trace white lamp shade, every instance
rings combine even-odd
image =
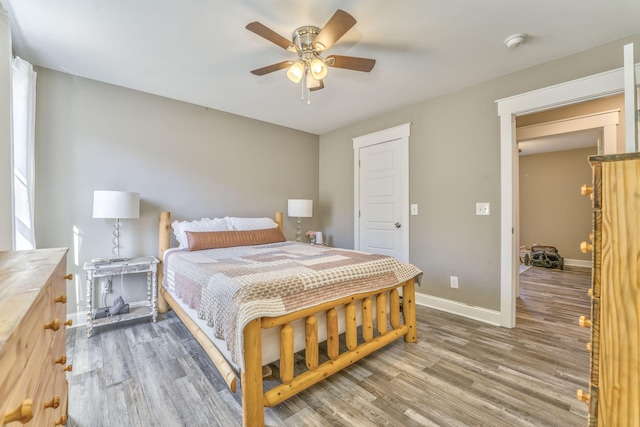
[[[93,218],[105,218],[124,219],[139,218],[139,193],[116,191],[94,191],[93,208]]]
[[[301,218],[302,217],[312,217],[313,201],[306,199],[288,199],[288,216]]]

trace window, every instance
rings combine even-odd
[[[24,250],[35,249],[34,213],[35,179],[35,113],[36,91],[36,74],[31,64],[15,56],[12,63],[12,135],[13,171],[12,190],[14,210],[14,244],[16,250]]]

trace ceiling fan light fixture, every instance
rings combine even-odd
[[[321,80],[325,78],[328,70],[326,64],[321,59],[316,57],[310,63],[309,67],[312,75],[315,80]]]
[[[295,62],[289,68],[287,72],[287,76],[293,83],[297,83],[301,81],[303,74],[304,76],[304,65],[300,62]]]

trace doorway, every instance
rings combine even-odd
[[[516,297],[519,280],[518,257],[517,221],[518,183],[518,149],[515,136],[515,116],[578,103],[624,92],[624,70],[620,68],[562,84],[503,99],[497,101],[500,121],[501,147],[500,154],[501,160],[501,260],[500,285],[501,289],[500,306],[500,326],[512,328],[516,326]],[[640,64],[635,64],[635,74],[640,76]]]
[[[617,130],[624,122],[624,96],[620,94],[516,117],[516,140],[519,152],[518,177],[518,214],[516,230],[519,248],[530,248],[535,244],[556,246],[564,261],[564,265],[591,267],[591,255],[580,252],[579,243],[586,240],[591,229],[591,205],[589,199],[580,195],[578,188],[591,182],[591,169],[586,160],[588,156],[624,150],[624,135]],[[516,296],[520,295],[517,288]]]

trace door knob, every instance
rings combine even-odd
[[[394,224],[396,228],[401,228],[401,223],[399,222],[397,222]]]

